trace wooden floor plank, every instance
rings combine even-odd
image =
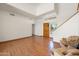
[[[2,53],[4,55],[8,55],[6,54],[13,56],[48,56],[49,54],[48,43],[49,45],[50,38],[42,37],[37,36],[33,36],[31,37],[20,39],[14,40],[5,42],[1,42],[0,45],[0,55]],[[57,47],[61,47],[58,45],[60,44],[55,42],[54,45],[55,43],[55,48]]]

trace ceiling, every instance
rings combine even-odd
[[[0,9],[9,10],[7,11],[16,12],[30,17],[37,17],[48,13],[52,11],[54,11],[54,4],[52,3],[0,3]]]

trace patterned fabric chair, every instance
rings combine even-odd
[[[61,48],[58,48],[51,51],[55,53],[53,54],[56,56],[76,56],[74,55],[78,56],[77,55],[79,56],[79,36],[70,36],[67,38],[62,38],[62,40],[60,41],[62,45],[61,44]]]

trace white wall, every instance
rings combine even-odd
[[[75,3],[61,3],[57,4],[57,7],[54,7],[58,9],[54,11],[56,11],[55,15],[52,11],[50,14],[49,14],[41,17],[36,20],[35,25],[35,34],[38,35],[43,35],[43,23],[46,19],[47,18],[53,16],[51,17],[56,16],[57,25],[60,25],[61,24],[71,16],[76,12],[77,4]],[[44,9],[43,6],[44,8],[43,4],[42,7],[44,10],[43,11],[47,10],[46,11],[50,9]],[[53,5],[52,4],[51,3],[49,8],[54,9],[50,7]],[[40,7],[38,11],[41,12]],[[41,5],[40,4],[40,6],[41,6]],[[39,13],[38,12],[38,14],[39,14]],[[51,36],[52,36],[52,35],[51,34]]]
[[[57,7],[57,12],[56,10],[57,14],[57,24],[60,25],[61,24],[66,20],[72,15],[76,12],[77,8],[77,4],[75,3],[58,3],[56,9]]]
[[[42,36],[43,36],[43,24],[46,20],[48,18],[53,16],[54,18],[56,15],[56,13],[52,12],[50,13],[45,15],[37,19],[36,18],[35,25],[35,35]]]
[[[0,10],[0,41],[5,41],[14,39],[19,38],[25,37],[32,36],[32,22],[33,24],[32,20],[29,19],[29,18],[16,13],[15,14],[14,12],[15,16],[10,16],[12,15],[8,14],[13,12],[3,11]]]
[[[78,13],[68,21],[65,23],[63,24],[65,25],[63,25],[55,31],[53,32],[52,37],[55,39],[53,40],[59,42],[61,38],[66,37],[73,35],[78,35],[79,37],[79,13]]]

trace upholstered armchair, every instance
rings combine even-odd
[[[74,55],[78,56],[77,55],[79,56],[79,36],[70,36],[67,38],[62,38],[62,40],[60,40],[61,48],[53,49],[52,50],[52,54],[54,51],[54,56],[76,56]]]

